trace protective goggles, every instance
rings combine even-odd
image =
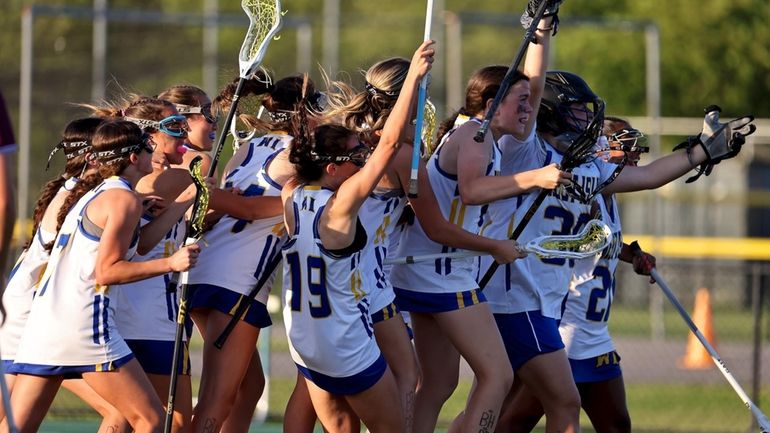
[[[645,153],[649,152],[649,147],[647,137],[641,132],[633,128],[619,130],[608,137],[609,147],[612,150],[621,150],[625,152],[634,152]]]
[[[349,162],[360,168],[363,167],[371,154],[371,150],[360,142],[359,145],[349,150],[346,154],[334,156],[328,155],[321,155],[312,150],[310,154],[312,160],[315,161],[340,164],[339,163]]]
[[[182,115],[173,115],[158,121],[128,117],[124,117],[125,120],[135,123],[143,129],[148,128],[153,128],[172,137],[181,138],[187,137],[187,132],[189,128],[186,118]]]
[[[174,104],[180,114],[184,115],[193,114],[201,114],[205,119],[209,123],[214,124],[218,122],[220,116],[212,114],[211,107],[212,107],[210,103],[199,106],[193,106],[182,104]]]

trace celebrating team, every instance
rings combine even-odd
[[[161,432],[164,396],[174,374],[179,377],[172,429],[176,432],[245,432],[266,381],[255,345],[261,329],[272,325],[266,306],[277,257],[283,256],[282,301],[290,354],[297,367],[297,383],[285,413],[285,432],[311,432],[317,418],[328,432],[359,432],[361,422],[372,432],[433,432],[441,407],[457,386],[461,355],[472,368],[475,380],[464,409],[449,429],[456,432],[529,431],[544,413],[547,432],[578,432],[581,404],[598,432],[630,432],[619,360],[607,331],[618,260],[632,262],[639,273],[649,273],[655,258],[632,252],[622,243],[616,193],[656,188],[697,167],[706,175],[717,162],[737,155],[745,136],[755,131],[750,116],[719,124],[718,107],[709,108],[702,132],[686,142],[681,150],[640,167],[635,164],[645,147],[642,134],[622,119],[604,117],[604,102],[574,73],[547,70],[550,40],[557,30],[559,1],[551,0],[535,31],[522,72],[507,77],[505,66],[487,66],[476,71],[468,82],[464,106],[440,127],[438,148],[419,163],[419,196],[407,197],[410,172],[417,87],[434,62],[433,41],[423,42],[410,60],[392,57],[368,69],[361,92],[342,82],[327,82],[327,94],[319,93],[307,76],[295,75],[273,82],[263,71],[245,82],[244,94],[259,96],[268,120],[246,112],[240,119],[257,132],[234,137],[237,149],[225,169],[219,189],[212,186],[205,245],[180,246],[185,236],[185,214],[196,194],[185,166],[195,154],[207,155],[217,130],[217,111],[225,111],[234,99],[234,82],[212,100],[195,86],[174,86],[154,98],[137,96],[109,107],[90,107],[94,117],[71,122],[54,151],[62,149],[68,162],[64,173],[47,185],[35,210],[35,235],[15,266],[3,299],[10,314],[0,332],[14,419],[23,433],[37,431],[60,385],[73,390],[104,416],[100,432]],[[596,259],[573,260],[525,255],[509,237],[519,223],[524,225],[521,242],[543,235],[575,235],[594,217],[608,223],[614,240]],[[188,358],[173,367],[174,330],[181,301],[171,272],[189,271],[190,294],[185,306],[204,341],[203,371],[197,405],[193,407]],[[482,143],[473,139],[500,88],[506,89]],[[445,257],[413,264],[387,265],[389,257],[443,253]],[[559,167],[587,139],[595,148],[567,172]],[[237,312],[242,312],[221,350],[214,343]],[[487,253],[481,260],[448,255],[461,249]],[[493,262],[501,264],[484,288],[477,282]],[[532,18],[541,1],[531,0],[525,13]]]

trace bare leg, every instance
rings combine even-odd
[[[219,433],[247,433],[249,429],[257,404],[264,390],[265,384],[265,378],[259,354],[256,349],[251,357],[249,365],[245,375],[238,390],[234,404]]]
[[[172,420],[172,433],[186,433],[190,431],[192,412],[192,398],[191,379],[190,375],[178,375],[176,393],[174,403],[174,412]],[[164,408],[166,408],[167,401],[170,385],[171,376],[167,375],[147,374],[148,377],[156,393],[163,403]]]
[[[512,385],[513,375],[500,335],[488,306],[484,304],[476,304],[460,310],[438,313],[433,315],[438,325],[468,363],[474,372],[477,383],[468,399],[461,431],[466,433],[493,432],[498,420],[502,404]]]
[[[415,394],[419,378],[419,368],[414,350],[409,338],[408,331],[401,315],[397,314],[393,318],[374,324],[374,334],[381,351],[396,380],[405,417],[406,433],[411,433],[414,414],[414,404]]]
[[[229,322],[231,316],[212,309],[196,309],[191,312],[191,316],[202,335],[204,341],[203,366],[198,401],[193,411],[192,433],[210,433],[219,432],[224,421],[228,416],[232,408],[239,388],[248,368],[259,333],[259,329],[243,321],[238,322],[222,349],[217,349],[213,344]],[[247,351],[242,348],[253,348]]]
[[[582,383],[577,385],[581,398],[582,406],[588,415],[596,432],[601,433],[631,433],[631,422],[627,407],[623,377],[621,376],[610,380],[600,382]]]
[[[435,429],[438,416],[445,401],[451,396],[458,384],[460,355],[447,337],[441,330],[432,315],[417,313],[411,313],[416,353],[422,375],[420,384],[417,390],[415,399],[413,433],[432,433]]]
[[[283,433],[312,433],[316,422],[317,418],[310,396],[305,378],[298,372],[296,383],[285,409]],[[353,415],[357,421],[357,416]]]
[[[131,425],[136,433],[155,432],[161,432],[163,428],[163,405],[137,360],[133,359],[123,366],[116,370],[108,372],[98,372],[84,373],[83,378],[89,386],[110,404],[119,410]]]
[[[527,390],[533,394],[542,404],[546,417],[546,433],[553,433],[559,432],[572,433],[579,432],[580,398],[571,373],[571,369],[564,349],[553,352],[538,355],[526,362],[516,373],[522,380]]]
[[[61,386],[74,394],[99,413],[102,417],[102,421],[99,428],[98,433],[128,433],[132,431],[131,427],[128,421],[115,407],[111,405],[100,396],[82,379],[69,379],[63,381]]]
[[[544,414],[543,408],[539,401],[533,393],[529,391],[517,374],[511,392],[504,402],[503,411],[500,422],[496,431],[502,433],[527,433],[532,431]]]
[[[14,420],[20,433],[32,433],[37,432],[62,382],[62,376],[36,376],[20,374],[15,378],[14,391],[11,397],[11,407],[13,411]],[[0,431],[4,432],[8,431],[7,417],[0,424]]]

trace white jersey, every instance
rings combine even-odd
[[[477,270],[477,259],[472,258],[446,258],[406,265],[394,265],[391,270],[391,282],[396,288],[425,293],[455,293],[471,290],[478,287],[475,277]],[[444,137],[427,164],[428,177],[443,217],[451,223],[455,224],[472,233],[478,233],[483,220],[483,213],[487,206],[467,205],[461,201],[457,176],[448,173],[439,166],[439,158],[444,144],[450,136],[451,132]],[[416,217],[414,222],[405,228],[399,242],[395,257],[450,253],[461,250],[433,242],[425,233]],[[485,175],[491,175],[495,164],[494,152],[490,157],[490,162]],[[479,122],[478,118],[470,121]]]
[[[574,359],[586,359],[601,355],[614,350],[614,345],[609,333],[608,324],[611,307],[615,292],[615,273],[619,260],[619,256],[623,243],[617,204],[613,195],[607,201],[601,195],[598,199],[602,207],[605,222],[612,230],[612,241],[604,251],[593,272],[593,278],[579,285],[569,292],[559,330],[569,358]]]
[[[292,358],[298,365],[329,376],[338,378],[351,376],[360,373],[373,364],[381,355],[374,338],[369,313],[369,300],[367,296],[374,283],[373,276],[363,270],[372,269],[372,265],[361,263],[367,256],[363,250],[366,243],[366,234],[361,225],[357,223],[356,238],[348,250],[331,252],[322,246],[318,233],[318,220],[333,191],[311,186],[296,188],[292,197],[295,216],[295,229],[283,248],[283,315]]]
[[[50,255],[44,246],[54,240],[56,234],[45,230],[39,226],[29,247],[20,256],[10,273],[8,283],[2,297],[2,301],[7,313],[4,324],[0,328],[0,345],[3,361],[13,361],[25,326],[27,321],[37,285],[42,277]],[[71,191],[77,183],[78,179],[74,177],[66,180],[55,196]]]
[[[544,316],[557,319],[561,317],[561,307],[568,290],[574,260],[559,258],[543,259],[530,253],[526,258],[517,260],[499,268],[484,290],[493,313],[510,314],[528,311],[540,311]],[[560,187],[549,193],[517,240],[522,245],[537,237],[544,235],[571,235],[579,232],[592,217],[591,205],[581,203]],[[561,154],[534,133],[524,143],[508,136],[499,142],[504,157],[501,166],[503,176],[537,168],[561,161]],[[541,191],[535,190],[529,193],[509,199],[496,201],[490,204],[482,235],[498,239],[508,238],[522,219]],[[572,169],[573,181],[581,185],[586,192],[593,192],[611,174],[616,166],[595,160]],[[494,259],[482,255],[480,273],[489,268]]]
[[[178,289],[170,292],[167,290],[170,277],[170,273],[153,277],[125,284],[115,286],[114,303],[117,314],[115,318],[116,324],[123,338],[129,340],[175,341],[178,307]],[[177,251],[184,241],[186,229],[185,219],[180,219],[151,251],[144,255],[135,255],[130,261],[135,262],[142,262],[169,257]],[[152,217],[144,215],[139,223],[143,226],[152,221]]]
[[[369,296],[371,302],[370,311],[374,313],[386,307],[392,303],[395,297],[389,276],[384,264],[385,259],[394,256],[394,251],[390,250],[396,226],[407,202],[405,195],[401,189],[385,190],[376,188],[365,201],[359,211],[359,217],[365,229],[370,242],[366,246],[365,254],[370,254],[374,257],[364,262],[373,265],[374,269],[364,270],[365,273],[373,275],[376,282]]]
[[[286,238],[282,214],[271,217],[252,221],[239,219],[228,215],[223,216],[210,231],[205,233],[203,238],[207,244],[200,252],[198,263],[189,273],[189,284],[206,284],[224,288],[243,295],[248,295],[252,290],[264,272],[271,272],[271,275],[255,299],[265,305],[273,283],[274,271],[265,269],[267,264],[278,254]],[[288,135],[269,134],[249,141],[247,155],[239,167],[233,169],[223,181],[223,187],[232,187],[240,189],[244,196],[280,196],[282,186],[270,177],[267,172],[267,166],[274,157],[290,144],[292,137]]]
[[[123,189],[131,191],[131,186],[124,179],[112,177],[84,195],[74,206],[68,214],[55,241],[51,256],[39,286],[14,364],[22,364],[27,372],[34,372],[35,368],[57,367],[89,367],[93,370],[99,371],[110,368],[111,363],[132,354],[115,326],[111,287],[95,284],[95,267],[100,238],[98,234],[87,231],[90,224],[86,217],[87,205],[100,194],[109,189]],[[129,260],[135,251],[135,238],[124,259]]]

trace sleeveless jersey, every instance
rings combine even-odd
[[[65,367],[89,367],[93,372],[110,368],[111,363],[132,354],[115,326],[111,287],[95,284],[95,266],[100,238],[84,229],[83,221],[88,204],[104,191],[117,188],[132,191],[131,187],[124,179],[112,177],[84,195],[69,212],[55,241],[54,247],[31,309],[30,314],[17,354],[14,366],[21,364],[25,371],[34,374],[36,367],[48,372],[51,366]],[[135,253],[135,238],[124,258],[128,260]]]
[[[381,310],[391,304],[395,297],[391,283],[384,264],[385,259],[393,256],[393,252],[390,247],[397,224],[407,202],[405,195],[401,189],[385,190],[376,188],[365,201],[359,211],[359,218],[365,228],[369,241],[365,249],[365,253],[373,257],[363,262],[374,265],[372,269],[363,270],[366,274],[371,274],[376,282],[369,295],[371,303],[370,311],[374,313]]]
[[[5,322],[0,329],[0,344],[3,360],[8,361],[13,361],[28,318],[36,287],[42,276],[49,259],[49,253],[44,246],[54,240],[56,234],[47,231],[39,226],[30,245],[20,256],[10,273],[8,283],[2,296],[3,304],[7,313]],[[75,177],[66,180],[64,184],[58,191],[56,196],[72,190],[79,180]]]
[[[142,280],[115,286],[114,302],[117,313],[115,317],[116,324],[123,338],[129,340],[144,340],[171,341],[175,339],[178,308],[178,290],[169,292],[167,290],[170,274],[164,274]],[[135,255],[130,261],[135,262],[141,262],[169,257],[178,250],[184,240],[186,229],[184,219],[180,219],[151,251],[144,255]],[[139,223],[143,226],[152,221],[152,216],[144,215]]]
[[[561,307],[568,290],[574,264],[574,260],[559,258],[542,259],[532,253],[525,258],[516,260],[508,265],[500,266],[484,291],[493,313],[510,314],[528,311],[540,311],[544,316],[557,319],[561,317]],[[571,235],[579,232],[592,217],[591,205],[581,203],[560,187],[549,193],[517,240],[522,245],[537,237],[544,235]],[[524,143],[508,136],[500,144],[503,155],[502,173],[506,175],[542,167],[552,163],[560,163],[562,155],[538,135],[533,133]],[[508,238],[540,193],[538,189],[513,198],[491,203],[481,235],[498,239]],[[572,169],[573,181],[579,184],[587,191],[594,191],[612,172],[615,166],[595,160]],[[481,256],[480,274],[485,272],[494,260],[488,256]]]
[[[612,231],[612,241],[602,253],[599,261],[593,271],[593,278],[579,285],[569,292],[559,330],[566,348],[568,357],[572,359],[586,359],[601,355],[614,350],[614,345],[609,333],[608,324],[611,307],[615,292],[615,273],[619,260],[619,256],[623,243],[620,220],[617,204],[614,195],[606,200],[600,195],[598,199],[603,209],[604,221]]]
[[[394,287],[422,293],[454,293],[471,290],[478,287],[475,277],[477,269],[476,258],[446,258],[406,265],[394,265],[391,270],[391,282]],[[457,175],[449,174],[439,166],[439,157],[444,146],[454,129],[444,137],[427,164],[428,177],[443,217],[451,223],[455,224],[472,233],[478,233],[486,206],[469,205],[463,204],[460,196]],[[438,254],[455,252],[459,249],[439,244],[431,240],[424,231],[416,217],[413,223],[406,227],[402,233],[395,256]],[[486,171],[486,175],[491,175],[495,166],[495,151],[490,156],[491,162]],[[481,123],[477,118],[469,121]]]
[[[372,264],[362,263],[367,257],[362,248],[337,254],[326,249],[321,244],[318,228],[318,221],[333,191],[312,186],[296,188],[292,196],[296,227],[283,248],[283,314],[292,359],[299,365],[329,376],[339,378],[358,374],[374,363],[381,355],[373,335],[367,294],[375,283],[371,274],[363,271],[374,268]]]
[[[221,218],[210,231],[204,234],[204,240],[208,244],[201,249],[197,266],[189,271],[189,285],[206,284],[224,288],[243,295],[249,294],[263,273],[268,272],[274,274],[274,270],[265,269],[267,264],[278,254],[286,238],[282,214],[272,217],[256,220],[245,220],[226,215]],[[234,187],[240,189],[245,196],[280,196],[282,186],[269,177],[266,169],[269,162],[291,142],[292,136],[269,134],[249,141],[247,155],[239,167],[235,168],[223,181],[223,187]],[[260,290],[255,299],[266,305],[270,289],[273,283],[273,274]]]

